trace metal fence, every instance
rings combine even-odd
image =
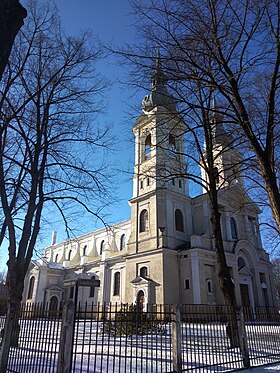
[[[63,318],[61,306],[57,311],[49,310],[48,304],[22,306],[19,316],[20,333],[17,347],[12,347],[9,356],[8,372],[66,372],[66,367],[72,372],[153,372],[220,372],[244,368],[246,353],[252,367],[272,362],[280,361],[280,318],[278,309],[259,308],[253,313],[250,309],[240,310],[237,315],[241,348],[231,348],[228,326],[233,316],[226,307],[195,305],[174,306],[158,305],[146,305],[143,312],[133,305],[108,304],[110,305],[80,304],[74,309],[73,303],[69,302],[64,308]],[[4,315],[0,319],[0,328],[4,322]]]
[[[149,312],[140,312],[134,305],[110,305],[106,306],[85,306],[79,305],[77,312],[77,316],[75,332],[74,347],[73,371],[85,372],[173,372],[172,359],[172,346],[171,325],[170,321],[171,313],[171,308],[166,306],[149,307]]]
[[[280,360],[280,316],[279,309],[275,308],[267,308],[257,307],[254,313],[249,309],[244,309],[244,313],[246,329],[246,334],[248,343],[248,347],[250,359],[252,365],[261,365],[271,363]]]
[[[48,303],[41,303],[39,304],[28,304],[21,307],[18,320],[20,331],[18,337],[17,346],[12,346],[10,349],[9,355],[8,372],[26,372],[31,373],[56,372],[60,338],[61,326],[61,313],[62,307],[55,311],[53,310],[50,311]],[[1,323],[4,324],[4,317],[1,318]]]

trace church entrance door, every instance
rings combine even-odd
[[[50,300],[49,307],[49,316],[54,317],[55,317],[57,312],[58,306],[58,298],[56,296],[52,296]]]
[[[241,299],[243,307],[248,307],[249,309],[250,305],[249,290],[249,288],[247,284],[246,284],[240,284]]]
[[[138,306],[140,310],[143,310],[144,309],[144,305],[145,299],[144,293],[141,289],[137,294],[137,306]]]

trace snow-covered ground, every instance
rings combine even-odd
[[[236,372],[243,373],[272,373],[277,372],[279,373],[280,369],[280,364],[276,363],[278,364],[274,364],[266,366],[254,368],[242,370],[243,371],[238,371]]]
[[[103,323],[81,319],[76,323],[73,357],[73,371],[83,373],[99,373],[103,372],[126,373],[161,373],[173,371],[172,358],[173,354],[171,340],[172,332],[170,323],[164,323],[155,333],[129,336],[114,336],[102,333]],[[242,368],[242,357],[239,349],[230,349],[225,323],[182,323],[181,331],[182,335],[181,345],[183,365],[183,370],[187,372],[201,372],[205,373],[222,372],[227,372],[234,369]],[[9,367],[20,373],[44,373],[56,371],[61,324],[59,320],[22,320],[22,326],[19,347],[11,349]],[[248,336],[250,336],[250,353],[252,365],[260,365],[269,361],[266,357],[269,352],[272,356],[270,362],[276,361],[275,355],[280,358],[279,346],[280,325],[261,325],[256,329],[253,324],[246,327]],[[273,366],[244,370],[240,372],[265,373],[280,372],[280,364]]]

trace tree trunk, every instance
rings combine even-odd
[[[278,233],[280,234],[280,197],[279,188],[277,184],[277,178],[274,171],[272,169],[269,161],[261,159],[259,163],[260,163],[260,167],[263,178],[266,188],[272,213],[277,226]]]
[[[225,303],[228,309],[228,320],[227,333],[230,340],[230,348],[236,348],[240,346],[239,342],[239,338],[237,316],[237,308],[234,283],[232,281],[226,260],[223,242],[220,219],[221,215],[219,209],[217,195],[217,191],[215,187],[214,190],[210,190],[210,197],[211,201],[212,215],[211,219],[213,227],[217,262],[219,270],[218,274],[220,285],[224,298]]]
[[[17,266],[13,266],[9,269],[7,277],[8,295],[8,305],[6,318],[5,323],[0,355],[0,373],[5,373],[7,370],[8,359],[9,355],[9,351],[11,346],[16,347],[18,346],[18,341],[20,329],[19,322],[19,316],[22,298],[22,294],[24,285],[24,276],[21,275],[21,272]]]

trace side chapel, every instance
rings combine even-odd
[[[57,243],[53,240],[52,245],[44,249],[44,257],[32,261],[25,280],[24,302],[49,302],[51,307],[56,307],[60,301],[74,298],[74,286],[64,286],[64,280],[83,278],[100,280],[100,287],[80,287],[77,299],[82,302],[109,302],[130,303],[138,301],[151,304],[223,304],[223,297],[219,287],[209,199],[205,191],[194,198],[189,197],[188,180],[181,176],[186,169],[184,157],[183,140],[185,126],[179,114],[176,114],[176,104],[174,98],[167,92],[166,79],[158,63],[152,78],[152,89],[142,102],[142,113],[137,119],[133,128],[135,139],[135,161],[133,183],[133,195],[129,202],[131,209],[131,219],[106,228],[97,230],[68,241]],[[227,261],[234,282],[238,304],[254,308],[258,306],[268,307],[276,305],[271,263],[267,254],[263,247],[258,226],[259,209],[244,190],[241,173],[236,172],[236,167],[242,158],[240,153],[228,144],[229,140],[224,131],[221,118],[213,115],[212,122],[218,174],[219,196],[219,203],[222,216],[222,228]],[[202,168],[202,179],[207,178]]]

